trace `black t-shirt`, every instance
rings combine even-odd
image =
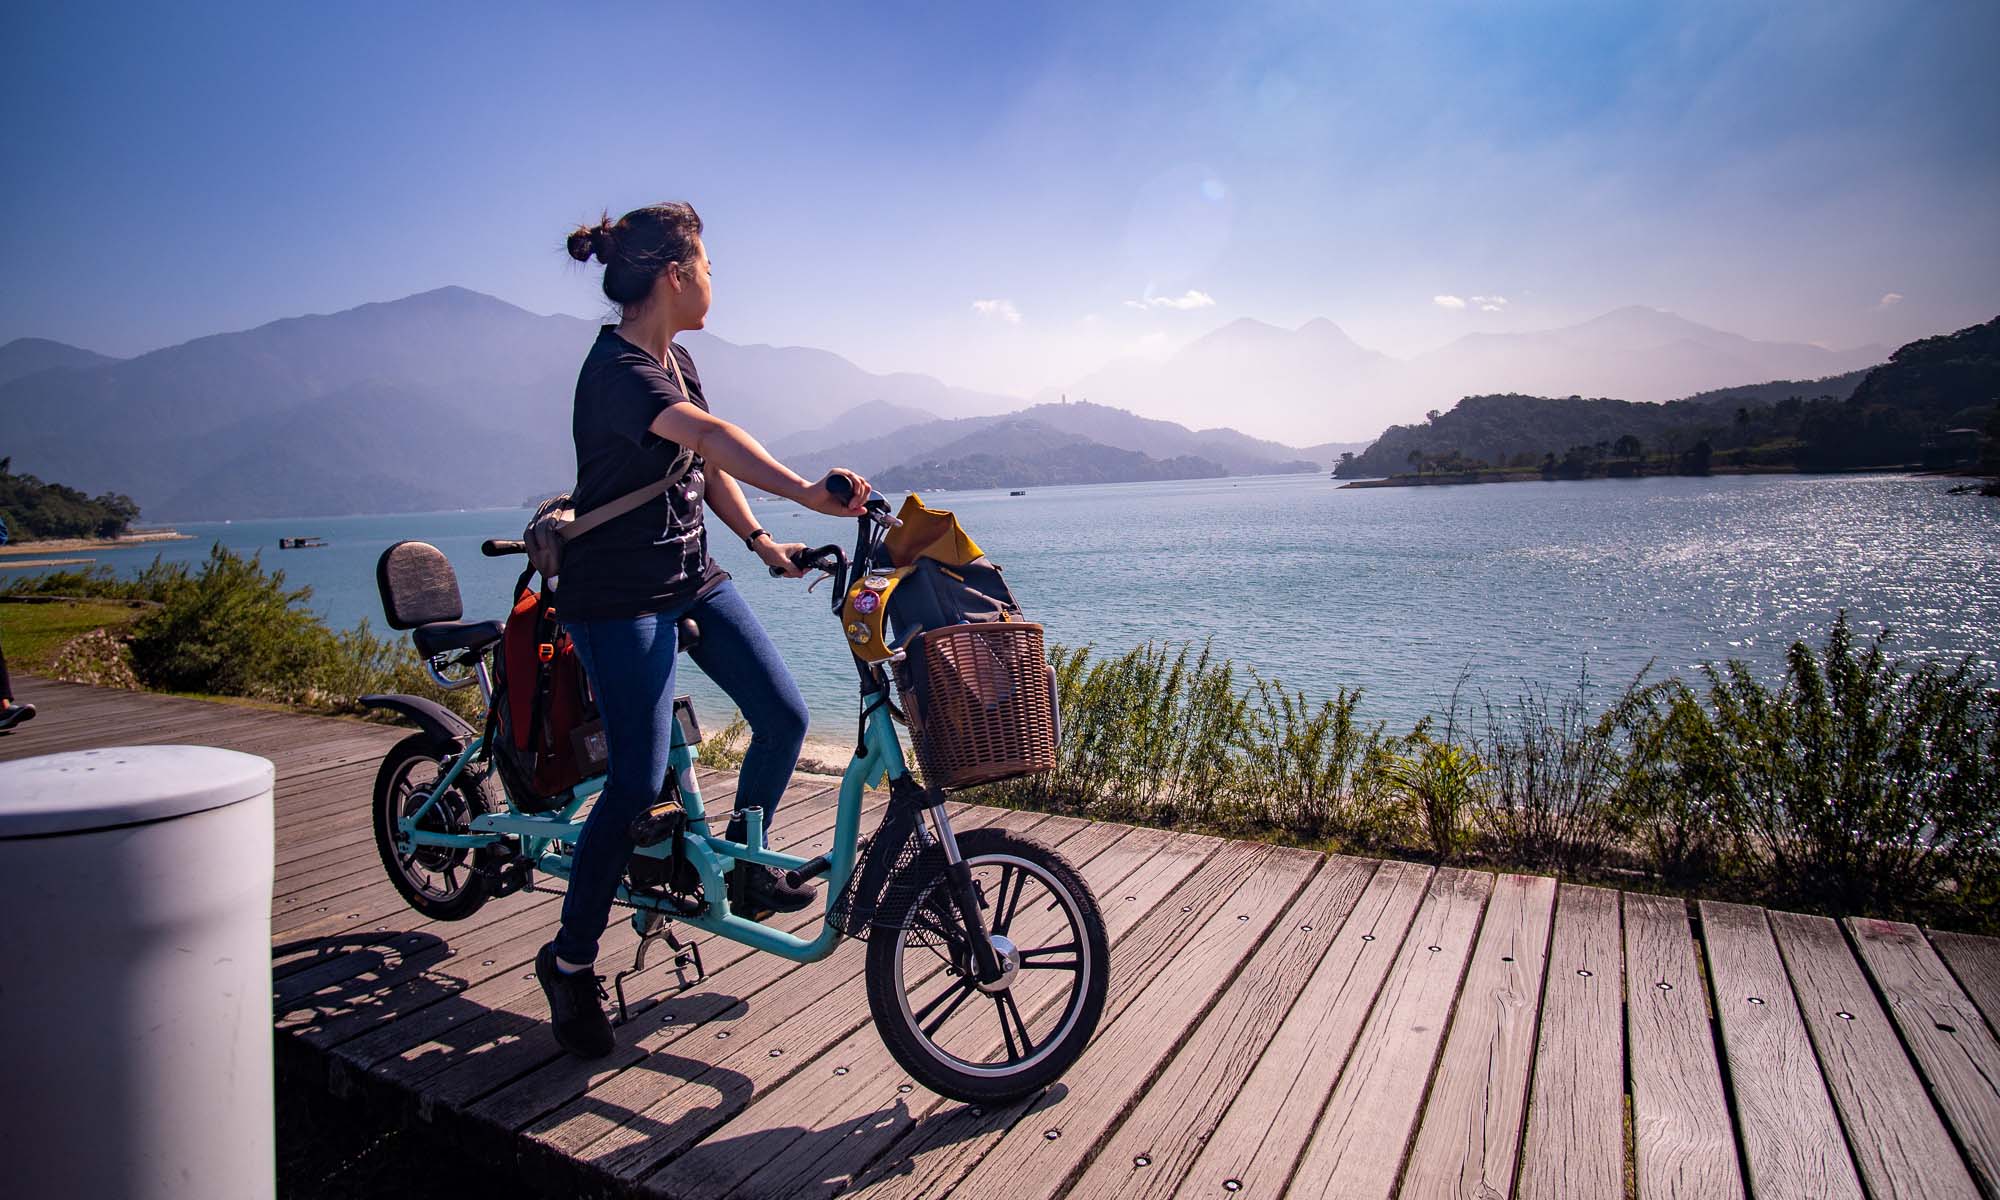
[[[559,617],[568,620],[624,619],[658,612],[684,601],[728,578],[707,554],[704,524],[705,464],[697,454],[683,480],[660,496],[565,545],[558,600]],[[604,325],[581,369],[575,394],[573,433],[577,458],[577,482],[572,499],[579,516],[668,475],[682,448],[648,431],[654,417],[675,403],[692,403],[709,410],[693,360],[684,347],[671,346],[688,391],[683,395],[670,367]]]

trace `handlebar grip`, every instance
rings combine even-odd
[[[816,548],[802,549],[787,556],[794,567],[802,571],[818,569],[830,572],[841,563],[842,556],[838,546],[829,545]],[[773,577],[784,577],[784,573],[778,568],[770,566],[769,571]]]
[[[826,481],[826,488],[833,497],[843,503],[850,503],[854,494],[853,482],[848,476],[840,474],[831,474]]]
[[[481,553],[487,557],[499,557],[526,553],[526,545],[522,540],[488,539],[481,543]]]

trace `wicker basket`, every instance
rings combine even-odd
[[[957,789],[1055,769],[1059,736],[1053,671],[1046,659],[1042,626],[1023,622],[959,624],[919,634],[907,651],[921,666],[903,663],[896,672],[925,783],[941,789]]]

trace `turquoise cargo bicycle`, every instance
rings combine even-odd
[[[846,936],[866,939],[865,981],[872,1017],[895,1060],[926,1088],[968,1103],[1000,1103],[1030,1094],[1056,1080],[1083,1052],[1100,1018],[1108,983],[1109,947],[1097,903],[1079,873],[1054,850],[1000,828],[953,833],[942,787],[920,785],[908,769],[895,721],[918,718],[911,688],[902,688],[908,715],[891,702],[890,683],[912,654],[922,654],[933,683],[950,674],[960,712],[917,721],[927,780],[966,779],[964,745],[930,747],[958,731],[1016,757],[1021,712],[1045,720],[1054,703],[1038,627],[1015,622],[930,631],[893,650],[880,639],[865,653],[854,625],[846,627],[860,677],[857,745],[840,787],[831,848],[811,860],[763,848],[763,811],[748,809],[741,843],[713,833],[694,772],[701,734],[690,702],[678,698],[669,776],[659,801],[633,823],[634,852],[617,896],[640,938],[633,966],[614,980],[623,1019],[626,979],[643,969],[649,946],[665,943],[683,988],[703,978],[699,946],[681,942],[675,924],[800,962],[824,960]],[[397,713],[420,728],[389,751],[379,770],[372,804],[375,839],[390,880],[416,911],[434,919],[466,919],[490,898],[537,887],[538,874],[566,880],[587,807],[603,784],[600,774],[553,796],[529,795],[496,761],[493,720],[479,731],[443,706],[417,695],[375,695],[362,703]],[[457,581],[444,555],[422,542],[404,542],[387,550],[377,574],[392,627],[408,629],[433,678],[445,688],[478,687],[489,711],[495,702],[491,659],[503,635],[499,621],[463,621]],[[852,558],[836,545],[805,551],[794,562],[832,576],[834,615],[872,610],[885,596],[883,533],[900,523],[877,498],[860,519]],[[807,937],[732,912],[728,877],[738,861],[769,865],[797,882],[825,879],[825,920]],[[865,789],[885,781],[890,793],[879,828],[864,842],[860,828]],[[519,542],[488,541],[481,549],[490,557],[523,552]],[[699,640],[699,630],[682,621],[681,649]]]

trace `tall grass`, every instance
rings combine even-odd
[[[1475,862],[1627,883],[1646,875],[1669,887],[1849,913],[1897,914],[2000,927],[2000,691],[1971,665],[1903,664],[1887,654],[1888,634],[1858,640],[1843,614],[1821,647],[1795,643],[1778,678],[1766,681],[1744,662],[1705,664],[1690,679],[1634,680],[1600,707],[1586,674],[1564,692],[1528,684],[1514,697],[1481,696],[1467,715],[1454,695],[1445,712],[1399,734],[1362,716],[1362,691],[1343,688],[1319,703],[1253,671],[1246,680],[1208,644],[1148,645],[1105,659],[1083,647],[1052,650],[1066,732],[1056,772],[994,786],[986,795],[1020,806],[1349,850]]]

